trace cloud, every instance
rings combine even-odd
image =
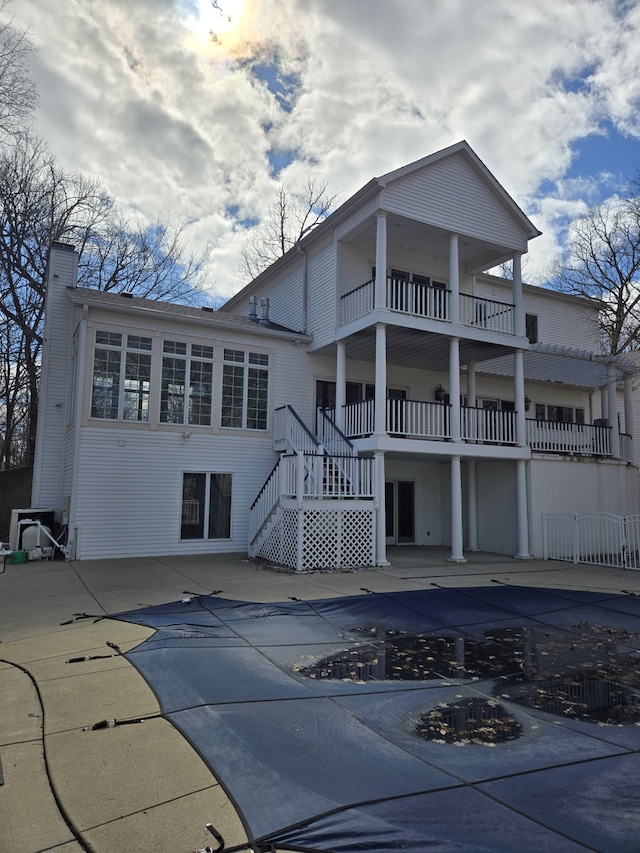
[[[294,191],[311,176],[327,183],[343,200],[373,176],[382,174],[465,137],[488,166],[546,235],[532,245],[532,255],[557,253],[569,206],[559,195],[562,181],[574,159],[576,142],[597,132],[606,119],[627,134],[638,135],[640,6],[615,0],[537,0],[532,5],[503,0],[471,3],[466,0],[405,0],[401,4],[370,0],[328,3],[317,0],[217,0],[218,9],[204,0],[82,0],[53,5],[46,0],[20,0],[19,17],[29,24],[37,48],[33,69],[41,93],[40,128],[55,154],[69,167],[100,178],[117,198],[153,218],[156,213],[186,218],[194,246],[211,243],[215,285],[224,294],[236,287],[235,270],[246,223],[265,214],[281,181]],[[570,204],[582,204],[579,192]]]

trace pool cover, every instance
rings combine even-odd
[[[640,847],[640,597],[565,590],[497,586],[363,595],[343,598],[259,604],[207,596],[120,614],[116,618],[156,628],[156,634],[126,655],[155,691],[164,715],[188,738],[225,788],[241,816],[253,849],[383,853],[391,851],[537,851],[635,851]]]

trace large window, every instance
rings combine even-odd
[[[181,512],[181,539],[229,539],[231,535],[231,505],[232,475],[228,473],[184,473]]]
[[[141,421],[149,421],[149,399],[150,391],[152,338],[106,331],[96,330],[93,366],[91,410],[91,417],[116,420]]]
[[[222,395],[221,426],[225,427],[263,430],[267,430],[269,362],[269,356],[265,354],[225,348],[224,353]]]
[[[213,376],[213,347],[177,341],[165,340],[163,346],[160,415],[160,422],[167,423],[207,426],[211,425]]]

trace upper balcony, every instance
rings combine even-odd
[[[451,324],[451,291],[442,286],[401,279],[388,276],[386,281],[384,309],[397,313]],[[514,305],[461,293],[459,297],[459,321],[462,326],[508,335],[515,335]],[[374,312],[375,280],[371,279],[340,298],[339,326],[344,326]]]

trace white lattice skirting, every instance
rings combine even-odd
[[[340,508],[321,509],[304,507],[300,509],[281,508],[276,521],[257,551],[257,556],[269,562],[302,571],[357,568],[375,565],[375,512],[373,508],[360,509]]]

